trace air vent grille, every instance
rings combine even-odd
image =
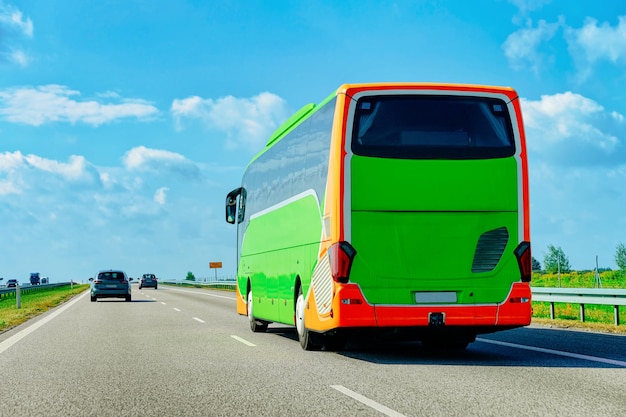
[[[499,228],[489,231],[480,236],[477,245],[472,266],[472,273],[491,272],[497,265],[501,258],[508,241],[509,235],[506,227]]]

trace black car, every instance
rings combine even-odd
[[[154,287],[154,289],[157,289],[158,284],[157,283],[157,279],[155,275],[153,274],[142,274],[144,275],[140,278],[139,285],[139,289],[141,289],[144,287]]]
[[[11,287],[17,287],[19,284],[17,280],[18,279],[9,279],[6,284],[7,289],[8,288]]]

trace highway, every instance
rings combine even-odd
[[[246,317],[236,315],[234,293],[162,286],[158,290],[133,288],[133,302],[111,299],[89,302],[88,292],[22,325],[0,335],[0,416],[424,416],[626,416],[626,336],[532,327],[481,336],[464,351],[429,351],[416,342],[386,343],[376,340],[351,342],[343,352],[303,352],[293,328],[272,324],[267,333],[251,333]]]

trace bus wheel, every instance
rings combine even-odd
[[[316,334],[310,331],[306,328],[304,317],[305,303],[304,297],[302,293],[302,289],[300,286],[296,302],[296,327],[300,344],[304,350],[318,350],[321,346],[315,342],[315,338]]]
[[[252,303],[253,298],[252,291],[249,291],[247,298],[247,311],[250,324],[250,328],[252,332],[264,332],[267,330],[268,324],[264,322],[258,320],[254,318],[253,311],[253,301]]]

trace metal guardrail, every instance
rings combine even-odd
[[[226,290],[234,291],[236,288],[236,281],[211,281],[207,282],[193,281],[186,280],[178,281],[167,280],[165,281],[159,281],[159,283],[166,285],[170,285],[190,287],[201,288],[208,288]]]
[[[607,289],[585,288],[564,288],[532,287],[532,301],[537,302],[546,302],[550,303],[550,315],[551,319],[555,319],[555,303],[567,303],[580,305],[580,317],[581,321],[585,322],[585,305],[610,305],[614,306],[614,319],[615,325],[620,325],[619,306],[626,306],[626,289]],[[203,282],[182,280],[184,281],[161,281],[162,284],[201,288],[210,288],[230,290],[234,291],[236,287],[236,281],[219,281]]]
[[[585,322],[585,305],[610,305],[614,306],[614,321],[615,325],[620,325],[619,306],[626,306],[626,290],[622,289],[573,288],[562,288],[532,287],[532,301],[550,303],[550,315],[551,319],[555,319],[554,303],[561,303],[580,304],[580,321]]]
[[[65,282],[63,283],[59,283],[39,285],[26,285],[24,286],[20,285],[20,291],[22,294],[26,293],[39,291],[53,288],[66,286],[72,284],[69,282]],[[0,299],[3,297],[8,297],[15,296],[16,290],[15,286],[8,288],[4,288],[0,289]]]

